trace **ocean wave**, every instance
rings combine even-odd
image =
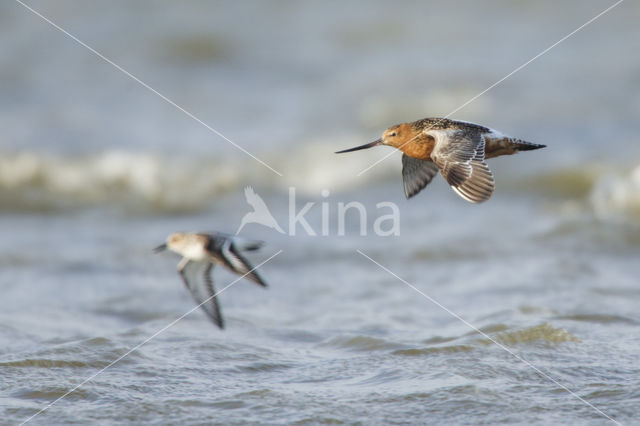
[[[520,177],[510,182],[505,182],[504,185],[513,189],[519,192],[528,192],[542,194],[556,198],[577,200],[588,197],[599,178],[609,170],[608,166],[601,164],[591,164],[579,167],[573,166],[569,166],[543,171],[531,176]]]
[[[148,153],[135,153],[123,151],[111,151],[78,157],[66,157],[43,153],[25,152],[0,154],[0,211],[45,211],[79,207],[107,205],[124,206],[135,209],[177,212],[191,212],[205,208],[218,196],[252,185],[265,189],[282,189],[294,185],[301,193],[318,194],[322,189],[347,188],[359,185],[389,171],[389,163],[373,169],[364,180],[355,176],[354,170],[362,170],[375,161],[365,156],[343,156],[338,163],[332,146],[316,144],[289,151],[285,155],[273,153],[260,156],[270,165],[283,174],[282,178],[257,162],[254,167],[244,167],[228,159],[208,158],[171,157]]]
[[[266,190],[271,189],[281,191],[293,185],[301,193],[317,195],[324,189],[346,191],[385,179],[399,179],[400,167],[396,158],[386,159],[368,170],[376,161],[390,152],[385,150],[358,155],[336,156],[332,151],[357,144],[356,138],[345,138],[335,141],[313,140],[285,152],[262,152],[257,156],[280,172],[282,176],[257,163],[246,166],[247,162],[213,157],[175,157],[151,153],[140,153],[117,150],[73,157],[34,152],[0,153],[0,212],[61,210],[78,207],[111,205],[146,211],[175,212],[192,212],[207,208],[215,198],[250,185]],[[640,218],[640,164],[627,173],[620,174],[618,165],[597,164],[578,168],[569,166],[543,172],[531,177],[521,177],[505,183],[504,191],[510,189],[519,194],[535,194],[564,199],[568,205],[576,201],[601,218]]]
[[[215,194],[225,191],[237,184],[238,176],[231,167],[219,164],[213,167],[209,164],[163,158],[154,155],[113,151],[79,158],[58,157],[48,154],[38,154],[27,152],[12,154],[5,154],[0,157],[0,210],[9,211],[56,209],[81,205],[96,205],[108,203],[125,203],[131,205],[170,210],[190,210],[199,208]]]
[[[327,346],[356,351],[370,351],[390,349],[399,349],[401,345],[384,339],[361,335],[339,335],[341,336],[336,336],[323,343],[322,346]]]
[[[600,218],[607,219],[633,218],[636,219],[640,218],[640,165],[633,169],[630,173],[620,174],[609,173],[598,179],[593,188],[590,195],[590,204],[595,212]]]
[[[476,342],[486,345],[491,345],[496,342],[511,346],[519,344],[530,344],[538,342],[553,343],[559,343],[572,342],[579,343],[580,341],[577,337],[570,333],[566,330],[561,328],[555,328],[550,324],[546,322],[538,325],[517,330],[506,330],[493,334],[492,339],[482,338],[477,339]]]
[[[540,173],[535,176],[518,179],[506,185],[519,192],[539,194],[565,201],[559,204],[564,211],[571,211],[590,212],[603,221],[636,221],[640,216],[640,165],[630,166],[622,166],[618,164],[597,163],[583,165],[579,167],[569,166]]]

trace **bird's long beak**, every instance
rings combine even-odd
[[[167,247],[166,243],[161,245],[160,245],[154,248],[153,251],[154,253],[158,253],[167,249]]]
[[[383,143],[382,139],[378,139],[374,141],[360,146],[358,146],[353,148],[347,149],[341,151],[335,152],[336,154],[350,152],[365,149],[367,149],[375,146],[382,145]]]

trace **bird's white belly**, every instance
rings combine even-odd
[[[182,254],[183,256],[192,260],[198,261],[199,260],[203,260],[207,258],[207,254],[205,250],[201,246],[197,245],[192,245],[185,248]]]

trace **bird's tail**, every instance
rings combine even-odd
[[[245,251],[254,251],[259,249],[264,246],[264,242],[255,240],[256,241],[240,241],[238,245],[240,250]]]
[[[511,155],[521,151],[525,151],[534,150],[546,147],[546,145],[532,143],[519,139],[508,137],[501,135],[494,135],[490,134],[485,136],[485,159],[506,155]]]
[[[249,239],[245,237],[236,235],[232,236],[229,236],[233,242],[235,246],[241,251],[254,251],[259,249],[264,246],[264,241]],[[244,227],[244,221],[242,225]]]

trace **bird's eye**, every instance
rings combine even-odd
[[[387,136],[391,137],[395,137],[396,136],[396,132],[392,132]]]

